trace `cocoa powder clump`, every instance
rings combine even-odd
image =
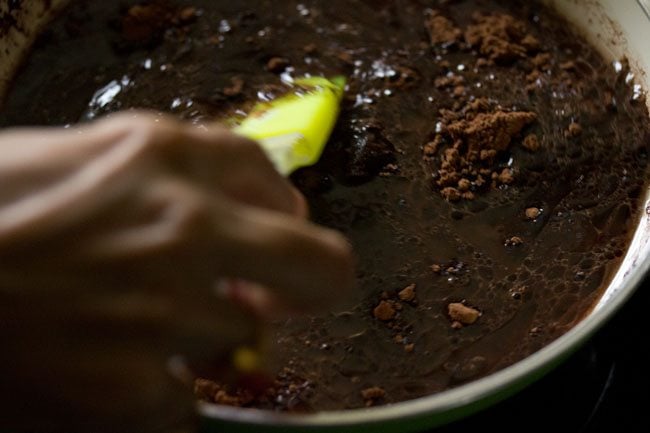
[[[468,152],[477,152],[483,149],[500,151],[507,150],[513,137],[520,133],[524,127],[536,120],[536,114],[529,112],[510,112],[496,111],[491,113],[482,113],[470,120],[463,119],[448,126],[447,130],[453,139],[463,140],[468,148]]]
[[[398,294],[399,299],[406,302],[411,302],[415,300],[416,295],[415,290],[416,286],[415,284],[411,284],[400,291]]]
[[[565,130],[565,135],[567,138],[571,138],[576,137],[582,134],[582,128],[580,124],[576,122],[572,122],[568,127],[566,131]]]
[[[525,213],[526,219],[530,220],[534,220],[538,218],[541,214],[541,212],[539,208],[535,207],[530,207],[525,210]]]
[[[432,45],[451,45],[460,41],[463,34],[461,30],[455,26],[453,22],[447,18],[441,15],[439,11],[432,11],[425,23],[425,26],[429,34],[430,40]]]
[[[540,147],[540,145],[538,137],[534,134],[529,134],[529,135],[525,137],[522,143],[522,146],[526,149],[532,152],[536,152]]]
[[[482,99],[477,99],[466,105],[460,111],[440,110],[441,119],[439,131],[432,141],[424,146],[424,158],[429,164],[434,174],[434,186],[447,201],[454,202],[474,199],[477,193],[491,186],[495,188],[501,185],[512,185],[515,181],[515,173],[511,168],[499,166],[500,155],[509,150],[514,140],[525,128],[536,120],[537,114],[527,111],[506,111],[501,108],[491,108],[489,103]],[[528,145],[533,147],[532,138],[528,138]]]
[[[269,72],[278,74],[281,73],[286,70],[286,69],[290,64],[289,60],[285,58],[279,57],[271,57],[267,63],[266,68]]]
[[[458,322],[463,325],[470,325],[476,322],[481,314],[477,309],[467,306],[462,303],[450,303],[448,306],[448,312],[449,316],[453,323]]]
[[[366,407],[374,406],[376,404],[381,400],[385,398],[387,392],[383,388],[375,386],[374,387],[366,388],[360,392],[361,396],[365,403]]]
[[[468,26],[464,34],[465,43],[477,49],[480,55],[495,63],[508,64],[539,49],[540,43],[535,37],[527,33],[525,24],[510,15],[496,14],[487,15],[477,13],[473,15],[474,24]]]
[[[390,302],[382,300],[373,310],[373,314],[376,319],[383,321],[389,321],[393,319],[396,315],[396,311],[394,307]]]

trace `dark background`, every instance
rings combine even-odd
[[[558,368],[524,391],[490,409],[464,420],[436,430],[430,433],[483,432],[497,433],[566,432],[590,433],[611,432],[633,433],[650,431],[650,288],[650,277],[640,286],[635,294],[608,324],[587,344]]]

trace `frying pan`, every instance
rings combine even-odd
[[[571,330],[544,348],[511,366],[486,377],[438,394],[388,406],[302,415],[293,415],[248,409],[230,408],[199,402],[196,409],[201,416],[203,432],[285,432],[298,431],[321,432],[410,432],[434,427],[469,415],[508,397],[540,378],[573,353],[613,316],[630,297],[645,275],[650,265],[650,202],[647,190],[642,205],[646,212],[641,212],[632,241],[618,271],[591,312]],[[650,71],[650,48],[647,44],[650,39],[650,0],[546,0],[547,4],[554,8],[570,22],[610,61],[627,57],[638,84],[646,89],[650,88],[650,77],[643,71]],[[0,0],[0,29],[0,103],[15,70],[36,36],[56,13],[67,4],[68,0],[44,0],[22,1]]]

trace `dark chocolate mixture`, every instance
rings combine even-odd
[[[72,123],[130,107],[150,108],[200,122],[229,117],[259,101],[285,92],[292,76],[346,74],[350,83],[340,120],[321,162],[294,175],[294,182],[307,194],[315,221],[343,231],[351,240],[359,258],[359,290],[351,295],[350,311],[285,323],[276,333],[279,372],[275,388],[262,396],[250,396],[208,381],[198,382],[197,392],[209,401],[287,410],[334,410],[401,401],[438,392],[496,371],[540,349],[573,326],[590,309],[619,264],[635,222],[646,177],[650,127],[644,101],[624,63],[608,64],[555,14],[534,2],[485,0],[445,1],[403,0],[206,1],[179,2],[78,2],[42,37],[16,81],[0,117],[0,126]]]

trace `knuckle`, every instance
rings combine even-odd
[[[165,244],[176,246],[183,244],[191,244],[195,242],[202,242],[209,238],[208,234],[211,229],[212,213],[209,198],[192,185],[181,182],[168,180],[159,182],[153,187],[150,193],[154,203],[160,203],[162,210],[159,214],[158,226],[163,228]]]
[[[194,240],[205,240],[211,229],[212,213],[206,202],[208,198],[203,198],[195,196],[186,196],[184,200],[179,202],[174,222],[174,232],[179,239]]]
[[[131,137],[135,138],[142,143],[151,144],[172,138],[175,127],[175,121],[165,116],[161,116],[151,112],[145,111],[130,111],[117,114],[107,120],[111,127],[122,129]]]
[[[158,142],[160,138],[164,136],[162,133],[163,126],[153,118],[148,116],[136,119],[129,125],[130,127],[129,134],[136,136],[144,143],[150,144]]]

